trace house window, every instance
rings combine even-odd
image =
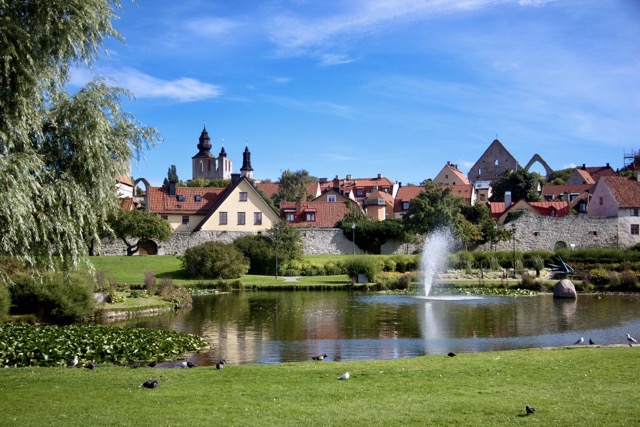
[[[630,208],[630,216],[639,216],[639,211],[640,209],[636,208],[632,208],[631,210]]]
[[[358,188],[356,191],[357,196],[363,196],[364,194],[364,189],[362,188]]]
[[[327,198],[327,202],[336,202],[336,195],[328,195]]]
[[[239,201],[247,201],[247,192],[240,192],[239,195]]]
[[[603,205],[603,197],[599,197],[599,205]]]
[[[294,222],[295,218],[295,217],[294,213],[288,213],[290,212],[286,213],[285,218],[287,222]]]
[[[161,215],[161,219],[167,221],[168,219],[168,215]]]
[[[262,225],[262,212],[254,212],[254,225]]]
[[[189,216],[182,216],[182,224],[189,224]]]
[[[237,215],[237,224],[240,225],[245,225],[246,221],[246,217],[245,212],[238,212]]]
[[[196,194],[194,197],[194,199],[196,202],[200,202],[202,200],[202,196],[200,194]]]
[[[631,224],[630,229],[631,236],[632,235],[640,235],[640,225],[638,224]]]
[[[578,205],[578,210],[580,213],[584,213],[587,212],[587,203],[585,202],[580,202]]]
[[[407,201],[403,201],[402,204],[402,210],[408,210],[409,208],[409,204],[411,204]]]
[[[177,195],[176,198],[177,196],[177,201],[178,201],[182,202],[186,200],[185,199],[184,195]]]
[[[573,180],[573,184],[577,185],[578,183],[579,185],[579,181],[578,178],[574,178]]]
[[[315,221],[315,212],[307,212],[306,215],[306,221],[313,222]]]
[[[227,212],[220,212],[219,215],[219,224],[222,225],[227,225],[228,218],[227,217]]]

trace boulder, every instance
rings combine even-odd
[[[577,298],[577,293],[574,284],[568,279],[562,279],[555,284],[554,289],[553,298]]]

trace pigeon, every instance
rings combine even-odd
[[[223,369],[225,362],[226,361],[222,360],[216,363],[216,369]]]
[[[153,368],[157,365],[157,362],[155,361],[150,362],[147,366]]]
[[[527,404],[525,408],[527,415],[534,414],[535,412],[535,408],[532,406],[528,405]]]
[[[138,361],[139,362],[135,362],[131,367],[132,369],[136,369],[140,367],[141,365],[142,364]]]
[[[188,367],[188,363],[185,361],[184,361],[179,364],[180,368],[186,368]]]
[[[594,345],[595,343],[590,337],[589,342],[590,345]]]
[[[450,352],[447,354],[449,357],[453,357],[457,355],[456,354],[452,352]]]
[[[350,376],[351,375],[347,372],[337,378],[340,380],[348,380]]]
[[[197,365],[190,361],[187,361],[186,364],[188,368],[195,368]]]
[[[630,334],[627,334],[627,340],[629,344],[629,346],[633,346],[634,343],[637,343],[637,340],[630,336]]]
[[[91,370],[95,369],[97,365],[94,363],[92,362],[90,363],[84,366],[88,369]]]
[[[156,388],[158,385],[158,381],[154,379],[150,379],[139,385],[141,386],[138,387],[142,387],[150,389]]]
[[[326,354],[320,354],[322,355],[313,356],[312,359],[315,360],[320,361],[325,359],[325,358],[329,356]]]
[[[78,357],[77,355],[74,355],[74,358],[70,361],[68,365],[69,367],[73,367],[77,366],[78,362],[79,362]]]
[[[574,343],[574,345],[578,345],[584,343],[584,339],[585,338],[581,337]]]

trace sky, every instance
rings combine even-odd
[[[385,176],[404,185],[435,177],[448,160],[466,174],[496,136],[523,167],[537,153],[554,169],[611,164],[614,169],[624,167],[624,155],[640,149],[640,1],[634,0],[195,0],[125,0],[114,25],[126,42],[110,39],[92,67],[74,69],[72,87],[79,87],[95,75],[130,91],[136,98],[123,103],[126,110],[161,133],[162,141],[131,168],[134,179],[145,177],[154,185],[161,185],[171,165],[175,165],[180,180],[192,179],[191,161],[202,129],[206,125],[216,157],[223,145],[236,173],[242,165],[242,152],[249,147],[255,179],[277,181],[284,170],[305,170],[317,178]],[[538,163],[531,171],[544,172]]]

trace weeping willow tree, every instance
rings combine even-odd
[[[89,245],[105,229],[108,215],[118,208],[115,187],[115,177],[128,174],[129,159],[139,160],[145,150],[154,145],[159,139],[156,130],[141,125],[136,118],[123,110],[121,99],[130,95],[125,91],[107,86],[103,81],[95,80],[73,94],[67,92],[70,67],[79,64],[89,65],[96,60],[105,39],[112,37],[121,39],[111,24],[122,4],[115,0],[50,0],[44,1],[0,0],[0,129],[0,256],[14,256],[31,264],[52,267],[59,259],[64,267],[72,267],[85,259]]]

